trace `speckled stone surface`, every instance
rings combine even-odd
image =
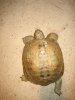
[[[75,98],[75,0],[0,0],[0,100],[45,100],[74,100]],[[63,93],[60,97],[60,99],[54,92],[54,84],[49,85],[45,87],[37,85],[35,85],[29,82],[22,82],[20,78],[22,74],[23,70],[22,65],[22,53],[24,45],[22,39],[24,36],[29,35],[33,35],[34,31],[38,28],[41,29],[44,33],[46,37],[48,33],[53,32],[57,33],[59,36],[58,43],[59,43],[63,53],[65,66],[65,71],[63,77],[62,91]]]

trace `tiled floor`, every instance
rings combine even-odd
[[[75,1],[73,0],[0,0],[0,100],[61,100],[74,100],[75,96]],[[50,32],[56,32],[59,36],[59,37],[58,41],[62,50],[64,58],[65,66],[65,71],[63,77],[63,83],[62,88],[63,94],[60,98],[55,94],[53,90],[54,88],[54,84],[48,85],[50,86],[43,87],[32,84],[29,82],[22,82],[20,79],[21,76],[23,71],[22,66],[22,61],[21,56],[22,58],[22,52],[24,45],[22,39],[24,36],[29,35],[33,35],[34,31],[38,28],[40,29],[44,32],[45,36]]]

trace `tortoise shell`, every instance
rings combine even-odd
[[[28,36],[24,38],[23,39],[23,40],[25,44],[23,51],[22,57],[23,69],[24,75],[26,79],[27,80],[35,84],[39,84],[40,85],[45,86],[51,83],[55,82],[63,75],[64,71],[64,66],[63,57],[59,44],[57,43],[58,35],[55,33],[50,33],[45,39],[45,37],[42,31],[38,30],[36,30],[34,34],[34,38],[33,36]]]

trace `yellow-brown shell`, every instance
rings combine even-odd
[[[27,80],[32,82],[36,84],[39,84],[45,86],[56,81],[57,80],[63,75],[64,70],[64,66],[62,53],[60,48],[57,42],[53,40],[47,39],[47,38],[45,39],[40,39],[42,40],[36,39],[35,39],[30,42],[26,44],[23,50],[22,60],[23,62],[23,68],[24,74]]]

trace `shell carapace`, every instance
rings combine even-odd
[[[51,33],[46,36],[48,37],[45,37],[42,31],[38,29],[37,29],[34,34],[34,36],[27,36],[23,38],[23,41],[25,45],[23,51],[22,57],[23,69],[24,75],[22,75],[22,80],[27,81],[29,81],[35,84],[38,84],[44,86],[49,85],[51,83],[55,82],[55,91],[59,96],[61,93],[61,85],[62,81],[61,76],[63,75],[64,71],[64,67],[63,56],[59,45],[57,41],[58,37],[59,36],[55,33]]]

